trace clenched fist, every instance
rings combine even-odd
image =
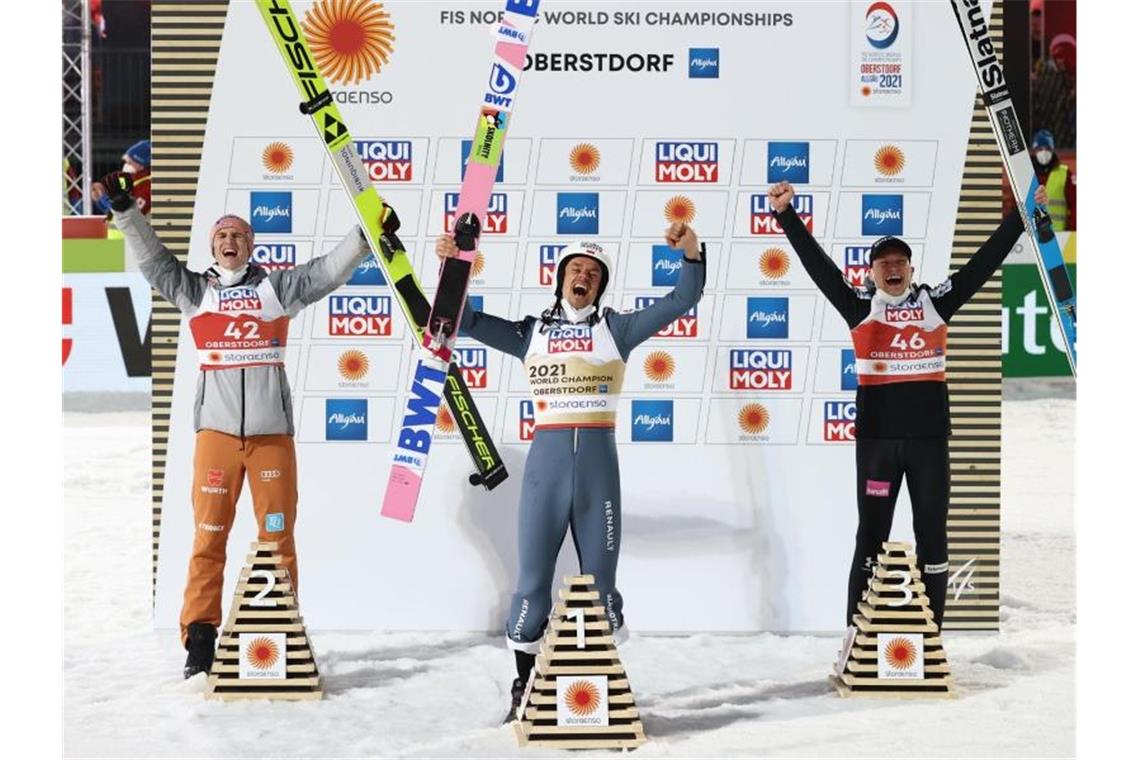
[[[696,234],[691,227],[682,222],[673,222],[665,231],[665,240],[670,248],[682,249],[686,259],[696,261],[700,259],[700,247]]]
[[[768,192],[769,204],[773,211],[778,213],[783,211],[789,207],[794,196],[794,191],[791,184],[786,181],[780,181],[771,186]]]

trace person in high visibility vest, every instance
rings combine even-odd
[[[1048,201],[1047,205],[1054,231],[1070,231],[1076,229],[1076,193],[1072,170],[1069,166],[1060,161],[1055,151],[1055,143],[1052,133],[1046,129],[1040,129],[1035,133],[1031,149],[1034,157],[1034,167],[1039,184],[1045,188]]]

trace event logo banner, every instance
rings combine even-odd
[[[913,35],[913,18],[910,0],[853,0],[850,4],[850,47],[851,51],[850,70],[850,102],[852,106],[891,107],[910,106],[913,69],[911,50]]]

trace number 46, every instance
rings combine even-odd
[[[917,350],[926,347],[926,340],[917,332],[911,334],[909,341],[900,333],[895,334],[890,343],[890,347],[902,350]]]

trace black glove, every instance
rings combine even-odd
[[[134,206],[135,202],[130,193],[134,183],[129,173],[115,171],[104,176],[100,181],[104,187],[113,210],[123,212]]]

